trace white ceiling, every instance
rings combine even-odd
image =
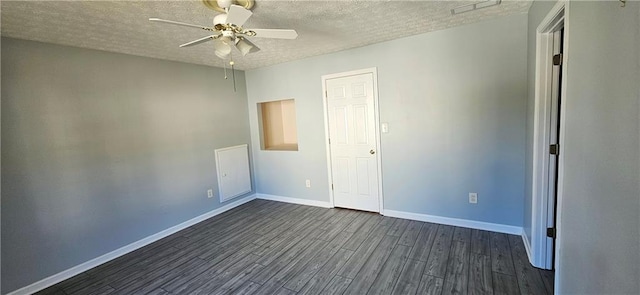
[[[338,51],[427,32],[471,23],[506,15],[526,13],[531,1],[504,1],[500,5],[454,16],[449,13],[451,8],[479,1],[272,1],[258,0],[252,10],[254,14],[243,27],[248,28],[276,28],[297,30],[299,37],[295,40],[282,40],[250,38],[262,51],[235,59],[237,69],[252,69],[289,61]],[[214,55],[212,45],[208,43],[186,48],[178,48],[178,45],[208,35],[205,30],[148,22],[149,16],[210,26],[217,12],[207,8],[199,1],[3,1],[1,3],[1,36],[60,44],[184,62],[222,67],[224,62]]]

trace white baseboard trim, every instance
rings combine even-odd
[[[383,215],[392,217],[435,223],[456,226],[468,228],[484,230],[509,234],[520,235],[522,234],[522,228],[515,226],[492,223],[462,219],[445,217],[423,214],[391,210],[384,210]]]
[[[159,240],[172,234],[236,207],[255,199],[257,195],[250,195],[225,205],[177,225],[164,230],[103,255],[58,273],[34,283],[9,293],[7,295],[14,295],[31,294],[40,291],[65,280],[90,269],[105,263],[133,251]]]
[[[314,200],[309,200],[305,199],[295,198],[281,196],[265,194],[260,194],[256,194],[256,198],[259,199],[269,200],[283,202],[296,204],[303,205],[313,206],[327,208],[332,208],[330,202],[326,202]]]
[[[531,244],[526,234],[523,229],[523,231],[521,235],[529,261],[532,265],[534,265],[532,257],[533,259],[531,248]]]

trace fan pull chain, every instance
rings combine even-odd
[[[234,61],[230,61],[231,68],[232,70],[233,82],[234,88],[234,92],[236,92],[236,85],[235,74],[234,65]]]
[[[224,73],[224,78],[225,80],[229,78],[227,76],[227,72],[226,69],[227,71],[226,64],[226,63],[223,63]]]
[[[232,74],[233,80],[234,92],[238,92],[236,90],[236,86],[235,73],[234,66],[235,62],[233,60],[233,53],[230,52],[229,57],[230,60],[229,63],[231,67]]]

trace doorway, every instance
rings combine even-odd
[[[557,230],[558,200],[561,194],[559,187],[561,176],[561,160],[563,147],[562,143],[563,109],[562,99],[565,93],[563,85],[566,80],[566,57],[563,53],[566,47],[566,25],[565,20],[566,8],[564,2],[559,2],[541,23],[537,30],[535,110],[534,118],[533,168],[532,191],[532,206],[531,263],[536,267],[553,270],[555,263],[555,255],[556,241],[558,234]]]
[[[377,72],[375,68],[322,76],[324,94],[325,120],[325,129],[327,137],[327,152],[330,192],[330,198],[333,206],[337,207],[376,212],[382,212],[381,174],[380,157],[379,150]]]

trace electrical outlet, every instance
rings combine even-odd
[[[213,191],[212,189],[208,189],[207,192],[207,194],[208,198],[212,198],[213,196]]]
[[[308,178],[305,182],[306,187],[309,188],[311,187],[311,183],[309,179]]]
[[[478,200],[476,199],[478,198],[477,193],[469,193],[469,203],[473,203],[473,204],[477,203]]]

